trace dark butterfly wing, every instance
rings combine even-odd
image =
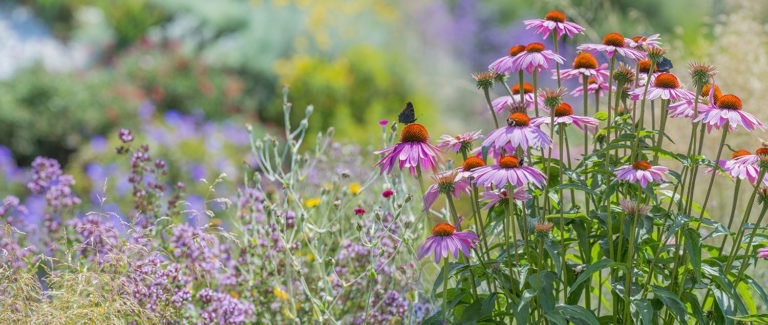
[[[398,116],[398,120],[400,123],[407,124],[413,123],[416,121],[414,108],[411,102],[408,102],[405,107]]]
[[[659,72],[669,72],[673,67],[672,61],[665,57],[663,57],[658,61],[656,62],[657,68]]]

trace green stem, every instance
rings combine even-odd
[[[634,213],[633,217],[633,224],[632,224],[628,248],[629,250],[627,257],[627,269],[625,277],[626,278],[625,285],[625,302],[624,319],[625,323],[630,320],[631,298],[631,282],[632,275],[634,255],[635,241],[637,229],[637,222],[640,217]]]
[[[656,145],[658,149],[661,149],[663,144],[665,129],[667,118],[668,112],[667,108],[669,104],[669,100],[664,100],[662,99],[661,103],[661,107],[660,109],[661,113],[660,128]],[[657,150],[654,156],[654,165],[658,164],[659,155]]]
[[[701,211],[699,219],[703,220],[704,216],[709,200],[715,178],[717,174],[716,170],[718,166],[714,165],[715,171],[713,171],[705,197],[703,205],[701,207]],[[714,159],[715,165],[720,160],[729,127],[729,121],[726,122],[723,128],[723,133],[718,147],[718,151],[715,161]],[[763,180],[760,177],[759,180]]]
[[[763,203],[760,214],[758,217],[757,221],[754,225],[752,231],[750,235],[750,241],[754,239],[755,234],[765,215],[768,210],[768,204]],[[744,273],[749,263],[745,261],[741,264],[735,281],[734,282],[734,288],[738,285],[741,280]],[[747,252],[748,254],[745,255],[745,260],[753,257],[755,254],[757,248],[754,248],[751,253]]]
[[[490,111],[493,117],[494,125],[495,123],[495,128],[498,129],[499,127],[498,120],[492,104],[492,102],[490,98],[489,89],[485,88],[483,88],[484,93],[486,101],[488,105]]]
[[[449,276],[448,277],[449,269],[449,265],[448,258],[444,257],[443,283],[443,302],[442,306],[443,310],[443,319],[445,324],[448,324],[448,311],[447,306],[448,294],[447,292]]]

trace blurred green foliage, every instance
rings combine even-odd
[[[413,69],[404,58],[382,53],[374,48],[366,47],[360,47],[351,49],[339,58],[331,60],[308,56],[296,56],[278,63],[277,69],[282,81],[290,87],[292,94],[297,94],[292,100],[291,120],[294,126],[304,117],[304,108],[308,105],[314,105],[314,113],[309,121],[310,128],[308,134],[313,135],[334,126],[338,137],[353,140],[357,142],[370,144],[379,139],[381,127],[378,123],[381,119],[387,119],[392,123],[408,101],[413,102],[417,110],[418,123],[423,123],[430,118],[433,105],[429,97],[421,94],[408,76]],[[280,120],[279,111],[270,110],[265,118],[269,120]],[[271,107],[277,107],[280,102],[275,102]]]
[[[115,100],[108,90],[110,82],[100,75],[49,74],[41,67],[34,67],[16,75],[13,79],[0,83],[0,143],[9,147],[16,157],[19,165],[26,165],[33,160],[36,155],[45,155],[62,161],[93,135],[103,134],[112,129],[115,124],[129,122],[130,115],[126,106]]]
[[[21,0],[20,2],[31,7],[40,18],[50,26],[53,33],[59,38],[68,39],[76,24],[76,16],[79,10],[85,7],[93,7],[101,9],[105,16],[105,20],[114,33],[114,50],[118,51],[128,47],[143,37],[151,27],[164,23],[170,18],[170,13],[164,10],[150,0],[122,0],[118,1],[108,0]]]

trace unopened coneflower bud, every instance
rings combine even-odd
[[[339,200],[337,200],[333,202],[333,206],[336,208],[339,208],[341,204],[341,201]]]
[[[404,202],[405,203],[409,202],[413,199],[413,195],[411,194],[409,194],[405,197]]]
[[[624,84],[630,84],[634,81],[635,75],[632,69],[628,66],[622,63],[614,72],[613,79],[619,83]]]
[[[697,62],[694,62],[689,65],[689,70],[694,88],[698,89],[710,83],[710,79],[715,75],[716,69],[712,66]]]
[[[503,83],[508,77],[508,75],[506,74],[495,72],[494,73],[494,80],[499,83]]]
[[[768,187],[764,185],[760,185],[759,190],[759,194],[760,194],[762,198],[768,198]]]
[[[656,47],[652,47],[647,50],[647,52],[648,58],[654,62],[658,62],[662,60],[665,52],[663,49]]]
[[[473,73],[472,75],[476,82],[476,85],[478,89],[488,90],[493,86],[495,79],[496,74],[492,71],[483,71],[485,72]]]
[[[549,222],[544,221],[544,222],[537,221],[534,225],[535,230],[537,233],[544,234],[551,232],[553,230],[554,224]]]
[[[556,107],[562,103],[562,97],[565,92],[565,88],[559,88],[555,89],[545,89],[541,95],[543,99],[544,103],[548,108],[552,109]]]

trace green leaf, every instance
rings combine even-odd
[[[733,322],[730,317],[735,316],[736,313],[735,310],[734,302],[728,293],[716,287],[715,286],[712,290],[716,301],[717,309],[725,318],[725,324],[732,324]]]
[[[566,305],[560,304],[555,307],[561,314],[576,325],[598,325],[600,324],[598,320],[594,314],[589,310],[581,306],[575,305]]]
[[[464,324],[471,323],[475,323],[491,315],[495,307],[495,301],[497,296],[496,292],[482,299],[478,299],[468,306],[462,311],[461,317],[457,323]]]
[[[675,315],[680,323],[686,323],[687,308],[677,295],[665,289],[656,286],[652,286],[652,290],[656,298],[660,299]]]
[[[587,268],[573,283],[569,288],[569,292],[576,292],[575,290],[578,285],[587,280],[590,279],[593,274],[600,271],[605,268],[614,266],[619,264],[610,259],[602,259],[592,264],[587,267]]]
[[[753,324],[768,324],[768,314],[751,314],[753,315],[741,316],[727,316],[728,318],[739,321],[744,322],[749,322]]]
[[[650,300],[644,299],[636,300],[632,302],[636,309],[638,313],[640,319],[644,325],[652,325],[654,318],[654,311],[653,306]]]
[[[706,324],[707,320],[699,303],[699,298],[691,292],[684,292],[682,298],[683,301],[688,304],[692,315],[696,318],[698,324]]]
[[[698,231],[692,228],[686,228],[683,232],[685,243],[684,241],[684,245],[688,254],[689,261],[694,272],[697,280],[695,281],[700,281],[701,277],[701,236]]]
[[[529,303],[532,298],[536,296],[536,292],[532,289],[528,289],[524,291],[519,304],[517,307],[517,311],[515,315],[515,318],[518,324],[528,324],[530,315],[532,311],[531,311],[529,307]]]
[[[562,260],[561,256],[562,250],[559,242],[557,242],[547,239],[544,244],[545,248],[549,254],[555,266],[557,274],[562,274]]]
[[[608,113],[606,112],[598,112],[594,114],[594,118],[599,120],[602,121],[606,121],[608,118]]]

